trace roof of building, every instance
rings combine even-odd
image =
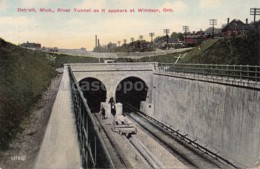
[[[248,24],[243,23],[242,21],[238,19],[235,19],[233,20],[222,29],[222,32],[225,32],[229,30],[247,30],[252,28],[252,26]]]
[[[185,39],[190,38],[200,38],[204,36],[201,35],[187,35],[185,38]]]

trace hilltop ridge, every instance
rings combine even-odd
[[[188,52],[186,56],[180,60],[180,63],[186,63],[207,64],[218,64],[241,65],[260,65],[260,58],[259,53],[260,55],[259,48],[260,48],[259,41],[260,43],[259,33],[255,31],[252,31],[243,35],[218,38],[216,39],[209,39],[205,41],[200,45],[195,48],[189,52]]]

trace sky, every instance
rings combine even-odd
[[[190,31],[206,30],[209,26],[209,19],[217,19],[217,27],[220,27],[227,22],[227,18],[234,19],[239,19],[244,22],[248,18],[249,22],[253,21],[253,16],[250,16],[250,8],[259,8],[260,4],[259,0],[0,0],[0,37],[14,44],[20,44],[28,41],[39,43],[46,47],[54,47],[72,49],[78,49],[83,47],[91,51],[95,45],[95,34],[100,40],[101,45],[105,45],[111,42],[116,43],[125,39],[129,42],[132,37],[137,40],[140,35],[143,35],[145,40],[150,40],[149,33],[154,31],[155,37],[164,35],[163,29],[170,29],[170,32],[183,32],[183,26],[189,26]],[[150,9],[158,9],[161,13],[142,13],[137,10],[141,8]],[[128,13],[109,13],[108,10],[115,10],[117,9],[126,9]],[[74,12],[74,8],[79,9],[91,9],[92,12]],[[37,12],[19,12],[20,9],[35,9]],[[57,8],[70,9],[72,12],[57,12]],[[55,12],[40,12],[40,8],[50,9]],[[100,12],[93,13],[94,9],[98,9]],[[168,12],[163,12],[163,9],[169,9]],[[130,12],[130,9],[134,9],[136,12]],[[101,9],[105,9],[105,12],[101,12]],[[258,21],[260,16],[257,16]]]

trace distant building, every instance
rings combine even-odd
[[[155,42],[155,46],[156,46],[161,49],[167,49],[168,47],[171,48],[178,48],[183,46],[182,41],[179,40],[181,39],[174,37],[169,37],[167,41],[167,38],[165,37],[166,36],[162,37],[161,38],[156,40]],[[167,43],[168,40],[168,45]]]
[[[203,35],[187,35],[184,39],[184,44],[187,46],[196,46],[200,44],[205,38]]]
[[[195,35],[199,35],[204,36],[205,34],[205,32],[201,30],[197,32],[196,31]]]
[[[223,35],[226,36],[237,35],[242,34],[252,29],[252,26],[248,24],[248,20],[246,20],[246,24],[241,21],[242,20],[236,19],[232,20],[229,24],[229,20],[228,18],[228,23],[222,30]]]
[[[31,43],[27,41],[27,43],[24,43],[20,45],[21,47],[30,48],[41,48],[41,44],[37,43]]]
[[[176,48],[184,47],[183,46],[182,40],[181,42],[179,38],[169,38],[168,41],[168,45],[171,49],[171,47]]]
[[[213,31],[213,27],[211,27],[207,28],[204,32],[204,33],[206,36],[213,35],[213,32],[215,36],[221,35],[222,30],[220,29],[222,28],[214,28],[214,33]]]
[[[168,44],[174,44],[172,45],[179,43],[179,39],[177,38],[169,38],[168,40]]]

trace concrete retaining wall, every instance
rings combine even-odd
[[[154,75],[153,80],[153,91],[154,109],[153,116],[160,121],[173,126],[174,128],[179,129],[185,133],[189,134],[190,138],[198,138],[199,142],[218,151],[223,155],[238,162],[248,166],[254,166],[257,161],[260,161],[260,91],[252,90],[244,88],[197,81],[160,75]]]

